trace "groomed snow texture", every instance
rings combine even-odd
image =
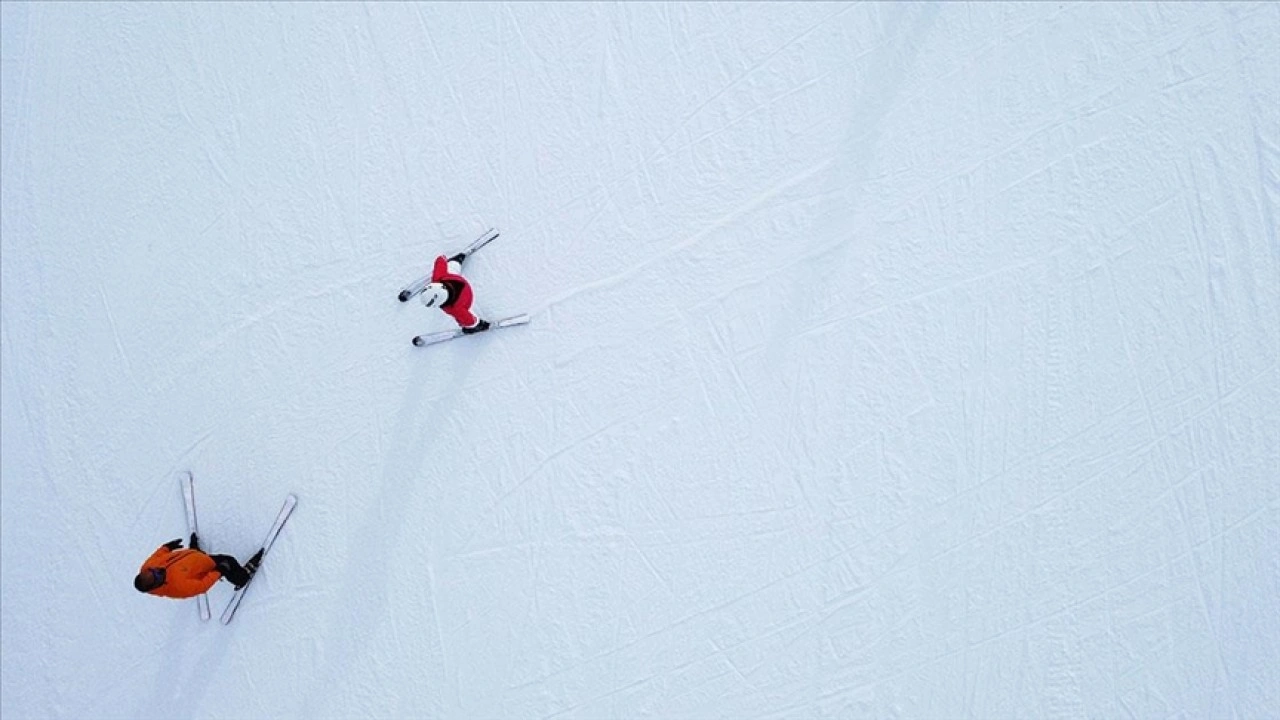
[[[1277,718],[1280,701],[1280,3],[598,4],[2,3],[2,421],[0,713],[6,720],[130,718]],[[178,471],[193,470],[206,547],[247,558],[289,491],[301,502],[231,626],[199,622],[194,605],[136,593],[130,580],[153,548],[184,533]],[[531,325],[417,350],[410,337],[450,326],[441,313],[394,300],[399,287],[491,225],[503,235],[466,263],[483,316],[530,312]],[[223,582],[210,595],[216,616],[231,594]]]

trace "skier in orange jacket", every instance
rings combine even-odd
[[[205,593],[220,579],[225,578],[238,589],[246,584],[256,570],[261,558],[261,550],[242,566],[233,556],[205,553],[199,548],[197,536],[193,534],[190,539],[190,549],[182,549],[182,539],[176,539],[162,545],[144,562],[134,581],[135,588],[141,592],[168,598],[183,599]]]

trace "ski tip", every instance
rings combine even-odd
[[[415,336],[412,340],[412,344],[417,347],[421,347],[426,343],[421,336]]]
[[[402,291],[397,295],[399,302],[407,302],[410,298],[410,293],[407,291]]]

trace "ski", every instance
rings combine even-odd
[[[258,566],[253,571],[245,585],[234,591],[233,595],[221,617],[222,624],[229,624],[233,618],[248,588],[256,576],[257,572],[261,570],[261,564],[292,512],[298,501],[297,496],[291,493],[286,498],[286,499],[263,543],[262,547],[255,554],[258,558]]]
[[[462,254],[469,255],[485,246],[490,242],[498,237],[500,233],[495,229],[491,228],[480,236],[462,251]]]
[[[405,302],[422,293],[431,281],[431,276],[427,275],[407,285],[397,294],[399,302]],[[462,250],[462,254],[469,255],[485,246],[500,234],[495,229],[490,228]]]
[[[431,333],[414,337],[412,341],[414,346],[423,347],[455,339],[466,334],[460,329],[454,329]],[[530,322],[530,316],[526,314],[521,314],[493,322],[487,332],[492,330],[526,324]]]
[[[198,532],[197,519],[194,496],[193,477],[191,471],[183,471],[179,477],[183,493],[189,538],[198,538]],[[211,617],[210,603],[206,594],[202,593],[196,597],[200,617],[202,621],[208,621]]]
[[[403,303],[422,293],[430,282],[430,276],[426,276],[404,287],[398,294],[398,300]]]

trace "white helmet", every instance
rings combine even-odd
[[[443,284],[434,282],[427,285],[421,295],[421,300],[424,306],[429,307],[440,307],[448,300],[449,294],[447,289]]]

